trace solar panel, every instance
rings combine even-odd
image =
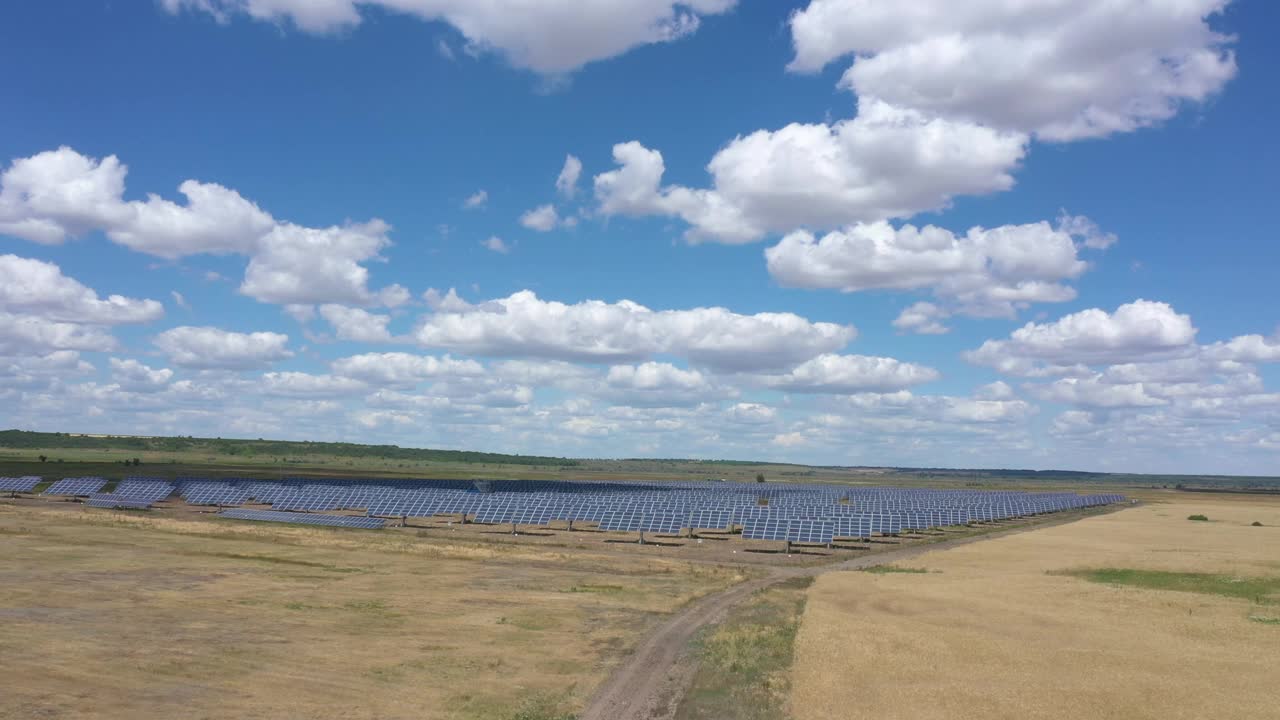
[[[546,525],[552,520],[550,507],[528,507],[517,509],[510,520],[513,524],[541,526]]]
[[[733,522],[733,511],[724,510],[698,509],[691,512],[687,526],[696,529],[720,530],[727,529]]]
[[[670,534],[677,534],[688,525],[684,516],[666,513],[643,514],[640,529],[657,533]]]
[[[278,510],[309,511],[325,511],[338,509],[339,504],[335,498],[331,497],[299,495],[280,498],[272,503],[272,508]]]
[[[43,495],[60,496],[86,496],[96,493],[107,483],[106,479],[95,477],[83,477],[81,478],[65,478],[54,483],[44,491]]]
[[[85,505],[90,507],[114,509],[149,509],[152,501],[126,497],[115,494],[93,494],[86,500]]]
[[[32,476],[25,476],[21,477],[0,477],[0,491],[15,492],[31,492],[42,481],[42,477]]]
[[[184,498],[189,504],[198,505],[238,505],[247,502],[250,496],[248,492],[239,488],[218,484],[205,484],[189,490],[184,490]]]
[[[819,544],[825,545],[832,543],[834,532],[834,526],[832,522],[823,520],[792,519],[787,526],[785,539],[792,542]]]
[[[869,538],[872,534],[870,518],[863,516],[848,516],[832,519],[834,537],[841,538]]]
[[[737,508],[733,512],[733,523],[739,525],[745,526],[750,521],[755,520],[766,519],[773,516],[769,508],[750,506]]]
[[[168,498],[175,490],[174,486],[161,479],[141,478],[128,478],[120,482],[114,491],[114,495],[153,502]]]
[[[515,515],[516,509],[513,505],[491,505],[477,510],[474,518],[474,522],[484,524],[495,524],[511,522],[511,518]]]
[[[218,516],[233,519],[322,526],[379,529],[385,527],[385,520],[378,518],[282,512],[263,510],[230,509],[219,512]]]
[[[742,535],[743,539],[760,540],[785,540],[785,522],[780,518],[764,516],[747,518],[742,522]]]
[[[573,511],[573,520],[588,522],[600,522],[607,513],[611,512],[607,506],[600,504],[587,504],[579,507]]]
[[[643,513],[632,511],[611,511],[603,514],[598,524],[600,530],[620,532],[632,532],[640,530],[644,517]]]
[[[783,541],[824,544],[829,544],[833,540],[835,529],[833,521],[783,517],[750,518],[744,526],[742,534],[744,539]]]
[[[472,496],[470,497],[460,497],[442,498],[436,503],[433,514],[441,515],[456,514],[471,514],[484,504],[484,500]]]

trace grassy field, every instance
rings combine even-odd
[[[693,598],[741,579],[739,571],[652,558],[463,542],[398,533],[268,526],[224,521],[200,521],[89,510],[65,511],[0,501],[0,659],[0,718],[371,718],[545,720],[570,716],[645,628]]]
[[[699,663],[692,685],[677,707],[674,720],[778,720],[789,716],[787,702],[790,692],[793,645],[805,602],[805,592],[813,578],[804,577],[782,582],[756,594],[749,602],[738,608],[723,622],[708,630],[697,643],[695,650]]]
[[[1280,639],[1274,593],[1280,580],[1280,498],[1182,495],[1166,503],[1150,504],[1076,522],[916,557],[911,565],[930,572],[834,573],[820,577],[811,588],[797,640],[791,705],[796,720],[1006,718],[1133,718],[1276,717],[1275,668],[1280,667]],[[1187,522],[1189,514],[1206,514],[1211,522]]]
[[[1190,572],[1174,572],[1120,568],[1072,569],[1061,573],[1095,582],[1118,586],[1218,595],[1252,601],[1260,605],[1277,603],[1280,599],[1280,576],[1262,578]]]
[[[927,573],[931,571],[921,568],[902,567],[891,565],[876,565],[860,570],[863,572],[878,574],[891,574],[895,573],[918,574]]]

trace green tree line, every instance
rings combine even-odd
[[[563,458],[449,450],[406,448],[394,445],[370,445],[347,443],[181,437],[90,436],[61,433],[49,433],[14,430],[0,431],[0,447],[16,449],[89,449],[167,452],[195,452],[246,457],[257,456],[296,457],[314,455],[354,458],[376,458],[394,460],[505,464],[535,466],[577,466],[577,461]]]

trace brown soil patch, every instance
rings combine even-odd
[[[1209,595],[1101,585],[1049,572],[1086,567],[1107,567],[1274,577],[1280,573],[1280,499],[1184,495],[1175,500],[916,557],[910,565],[937,572],[922,574],[829,573],[815,581],[797,640],[791,704],[796,720],[1007,718],[1130,718],[1280,717],[1276,702],[1276,668],[1280,666],[1280,631],[1248,618],[1258,609],[1248,601]],[[1212,522],[1189,522],[1188,514],[1207,514]]]

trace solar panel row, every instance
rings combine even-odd
[[[685,519],[675,514],[629,510],[606,512],[598,522],[598,526],[600,530],[627,532],[645,531],[670,534],[679,532],[687,526]]]
[[[117,494],[93,494],[84,503],[90,507],[114,509],[147,509],[151,507],[152,502],[148,500],[143,500],[121,496]]]
[[[768,540],[818,544],[829,544],[833,541],[836,531],[835,525],[832,521],[795,518],[778,518],[754,518],[744,525],[742,535],[745,539]]]
[[[0,491],[15,492],[31,492],[43,479],[37,476],[24,476],[22,477],[0,477]]]
[[[1003,519],[1118,502],[1123,496],[1005,491],[948,490],[822,486],[791,484],[768,486],[698,481],[663,483],[615,482],[415,480],[320,480],[301,478],[267,481],[238,478],[180,478],[172,484],[158,478],[130,477],[118,484],[114,496],[151,503],[177,492],[190,504],[232,507],[251,502],[266,504],[295,523],[300,511],[362,510],[369,518],[456,515],[482,523],[544,526],[556,521],[596,523],[604,531],[678,533],[683,530],[723,530],[742,526],[744,537],[802,542],[831,542],[827,537],[856,538]],[[54,484],[46,493],[91,495],[106,485],[102,478],[68,478]]]
[[[114,494],[125,497],[152,502],[163,500],[174,494],[175,487],[162,479],[129,477],[120,482],[114,490]]]
[[[377,518],[268,511],[263,510],[229,509],[218,513],[219,516],[233,519],[311,525],[376,529],[384,528],[385,520]]]
[[[43,495],[58,496],[87,496],[97,492],[108,482],[104,479],[97,477],[83,477],[81,478],[64,478],[54,483],[44,491]]]

